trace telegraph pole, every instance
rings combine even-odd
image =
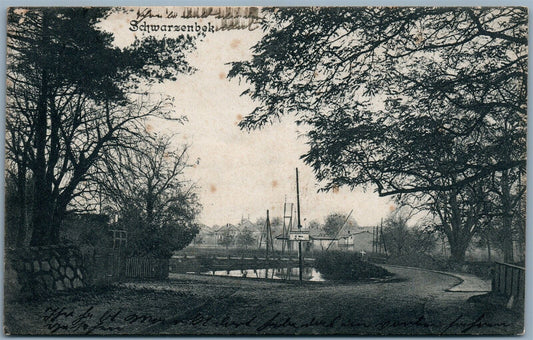
[[[299,189],[299,185],[298,168],[296,168],[296,181],[297,203],[297,217],[298,231],[301,231],[302,226],[301,225],[300,214],[300,210]],[[302,280],[303,268],[302,249],[301,240],[299,240],[298,243],[299,265],[299,281],[301,282]]]
[[[269,241],[271,241],[270,238],[271,231],[270,227],[269,214],[269,210],[267,210],[266,221],[265,229],[266,239],[266,260],[268,263],[269,259],[269,248],[271,245]]]

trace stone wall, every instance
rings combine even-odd
[[[83,261],[79,249],[74,246],[57,246],[34,247],[14,249],[7,249],[5,254],[6,256],[5,284],[6,298],[8,294],[18,297],[30,297],[44,294],[48,292],[65,290],[84,287],[87,285],[87,274],[83,265]]]

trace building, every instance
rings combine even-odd
[[[372,240],[373,236],[372,232],[373,226],[359,226],[353,225],[343,229],[337,236],[337,237],[326,235],[317,230],[310,230],[310,248],[314,250],[324,250],[328,248],[332,249],[354,251],[361,251],[372,252]]]
[[[215,238],[215,246],[234,247],[236,242],[237,236],[241,231],[234,225],[228,223],[228,224],[218,228],[213,231]],[[225,244],[227,238],[229,243],[230,244]]]

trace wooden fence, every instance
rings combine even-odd
[[[89,278],[90,284],[97,285],[106,285],[120,280],[124,273],[123,272],[124,255],[121,251],[116,249],[99,247],[97,248],[91,248],[89,247],[81,251],[84,254],[83,261],[89,274]]]
[[[164,279],[168,278],[169,270],[169,259],[158,259],[152,258],[135,257],[131,258],[125,258],[125,265],[124,276],[127,278],[141,278],[160,279]]]
[[[495,262],[493,269],[492,288],[492,292],[514,299],[514,304],[518,303],[522,304],[524,303],[525,289],[525,268],[505,263]]]
[[[84,255],[84,262],[89,274],[90,284],[99,285],[106,285],[111,283],[120,281],[126,278],[147,279],[164,279],[168,278],[169,270],[169,259],[159,259],[139,257],[127,257],[121,249],[103,248],[93,248]]]

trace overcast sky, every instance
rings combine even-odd
[[[291,117],[287,117],[279,123],[253,132],[241,131],[237,125],[240,119],[252,111],[256,104],[248,97],[239,95],[246,88],[235,79],[230,81],[226,77],[230,67],[227,63],[251,57],[250,48],[263,36],[260,30],[230,30],[207,34],[190,56],[189,62],[199,70],[192,75],[182,76],[176,82],[166,83],[151,89],[175,97],[176,112],[188,116],[188,122],[182,125],[166,122],[152,122],[154,130],[176,133],[176,143],[190,143],[190,160],[198,160],[198,164],[187,172],[187,176],[199,185],[198,191],[203,210],[198,220],[208,225],[240,222],[241,217],[249,217],[253,221],[266,215],[266,209],[270,210],[271,216],[282,216],[285,196],[288,202],[296,203],[295,168],[299,168],[302,222],[304,226],[313,219],[323,221],[324,217],[333,212],[349,213],[353,209],[352,217],[361,225],[376,225],[394,209],[394,204],[387,198],[381,198],[370,189],[365,193],[362,189],[353,191],[342,188],[336,193],[316,193],[319,187],[311,171],[299,158],[306,150],[305,137],[301,135],[302,128],[295,125]],[[128,24],[133,15],[112,15],[103,27],[115,33],[117,44],[124,45],[131,42],[137,34],[140,38],[143,33],[129,31]]]

